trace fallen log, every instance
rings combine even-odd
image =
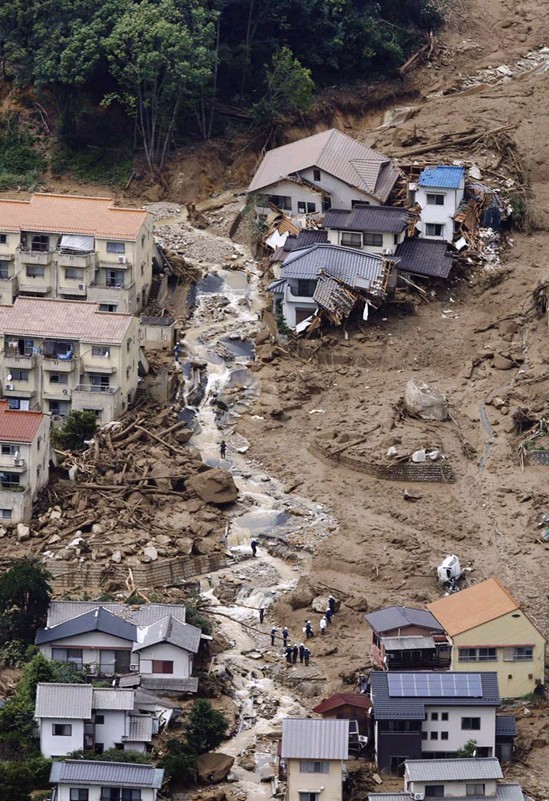
[[[404,149],[400,155],[408,157],[428,153],[435,152],[460,145],[471,144],[486,137],[511,130],[517,127],[514,123],[508,125],[482,132],[476,132],[467,136],[453,137],[446,137],[443,141],[414,147],[409,149]]]

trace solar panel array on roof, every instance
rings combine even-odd
[[[481,675],[474,673],[453,674],[431,673],[388,673],[389,696],[394,697],[468,697],[472,698],[483,697]]]

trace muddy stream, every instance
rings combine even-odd
[[[285,492],[280,481],[266,473],[262,465],[247,458],[248,442],[234,430],[239,416],[250,409],[260,390],[257,374],[248,369],[254,358],[253,337],[260,327],[260,303],[255,263],[249,257],[245,270],[218,270],[207,273],[196,289],[195,308],[185,333],[182,369],[185,377],[182,415],[196,427],[190,444],[199,449],[205,462],[231,471],[241,495],[232,512],[224,538],[227,551],[237,559],[232,567],[204,578],[201,583],[202,594],[209,604],[218,628],[231,643],[231,647],[215,657],[211,670],[230,676],[239,713],[238,732],[218,749],[237,758],[232,772],[249,801],[271,798],[274,753],[277,746],[272,734],[280,731],[282,717],[305,714],[296,690],[275,681],[272,666],[282,665],[284,660],[281,637],[272,648],[269,634],[272,624],[280,629],[285,624],[270,617],[269,608],[280,594],[293,588],[301,574],[310,571],[311,552],[300,547],[298,560],[291,564],[276,554],[278,548],[286,549],[292,533],[311,532],[315,539],[325,536],[336,524],[329,510],[304,498]],[[226,578],[242,582],[233,606],[223,605],[216,597]],[[247,748],[256,767],[248,760],[245,768],[238,764],[238,757]],[[250,543],[253,538],[259,541],[258,557],[252,561]],[[220,443],[223,438],[227,444],[226,459],[220,457]],[[265,610],[264,623],[258,621],[261,607]],[[241,246],[235,246],[244,256],[248,255]]]

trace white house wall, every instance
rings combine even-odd
[[[360,202],[369,202],[370,205],[376,206],[381,205],[379,201],[374,198],[370,195],[346,184],[346,183],[326,172],[321,170],[320,181],[315,181],[313,172],[315,168],[311,168],[300,171],[299,175],[303,178],[317,186],[331,196],[331,207],[335,209],[351,209],[353,200]]]
[[[116,743],[121,743],[123,737],[129,735],[129,720],[128,713],[124,711],[114,710],[100,710],[95,713],[104,716],[104,724],[95,723],[95,744],[103,744],[104,750],[113,749]]]
[[[418,186],[415,195],[415,201],[421,206],[421,218],[418,224],[422,237],[425,238],[439,240],[453,241],[454,228],[454,217],[463,198],[464,192],[463,188],[457,189],[438,189],[434,187],[422,187]],[[428,236],[426,232],[426,224],[440,224],[444,225],[444,235],[440,237]],[[427,194],[444,195],[444,205],[440,206],[436,205],[431,205],[427,203]]]
[[[152,660],[173,661],[173,674],[154,674],[154,675],[177,678],[187,678],[191,676],[192,670],[192,654],[180,648],[167,643],[159,643],[159,644],[145,648],[140,651],[140,673],[145,674],[153,674]]]
[[[405,236],[404,232],[397,235],[386,232],[382,234],[383,238],[383,242],[381,246],[362,245],[362,248],[355,248],[364,252],[380,255],[383,255],[387,250],[392,255],[395,251],[397,245],[404,241]],[[334,245],[342,245],[342,234],[347,233],[361,233],[356,231],[348,232],[336,229],[327,229],[328,241]],[[372,231],[371,233],[377,233]]]
[[[101,786],[95,786],[75,783],[70,785],[58,785],[58,793],[54,801],[71,801],[70,796],[70,792],[71,788],[79,788],[88,787],[88,801],[101,801]],[[157,791],[150,788],[141,788],[141,801],[154,801],[157,797]]]
[[[43,755],[48,758],[58,756],[65,756],[72,752],[83,748],[84,738],[84,721],[80,720],[70,720],[42,718],[40,725],[40,749]],[[57,724],[67,724],[72,726],[72,732],[70,736],[54,736],[52,727]]]
[[[322,201],[322,191],[330,196],[331,208],[351,210],[353,200],[377,206],[381,204],[372,197],[353,188],[336,178],[322,171],[320,182],[313,182],[312,177],[312,170],[305,170],[300,172],[301,178],[306,178],[320,188],[316,191],[307,185],[285,180],[279,182],[263,188],[252,195],[255,199],[256,209],[259,214],[270,214],[270,208],[257,204],[257,197],[273,195],[291,197],[291,209],[286,210],[294,216],[298,215],[298,202],[315,203],[315,215],[323,214]]]
[[[485,780],[487,779],[471,780],[466,782],[462,781],[455,781],[449,782],[444,780],[441,774],[440,781],[418,782],[419,781],[408,782],[407,789],[411,794],[421,794],[425,795],[425,785],[444,784],[445,789],[444,798],[466,798],[467,794],[466,789],[467,785],[474,784],[485,784],[485,797],[495,796],[497,784],[495,780]]]
[[[428,738],[422,741],[422,752],[428,753],[433,752],[453,752],[459,750],[470,740],[476,740],[478,747],[487,747],[492,749],[492,756],[494,755],[495,739],[496,712],[494,707],[434,707],[430,706],[425,708],[427,718],[422,724],[422,731],[428,732]],[[461,717],[471,717],[480,718],[480,730],[461,730]],[[430,732],[438,731],[438,740],[430,740]],[[448,721],[441,721],[441,712],[448,713]],[[448,740],[441,740],[441,731],[448,732]],[[431,720],[432,713],[438,713],[438,721]]]

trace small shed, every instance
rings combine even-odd
[[[175,335],[175,319],[171,317],[140,316],[139,337],[141,346],[148,350],[170,350],[174,347]]]
[[[369,735],[371,700],[369,696],[364,694],[350,692],[352,693],[336,693],[323,701],[313,709],[314,712],[321,715],[324,719],[332,719],[357,720],[359,727],[359,733],[366,736]]]

